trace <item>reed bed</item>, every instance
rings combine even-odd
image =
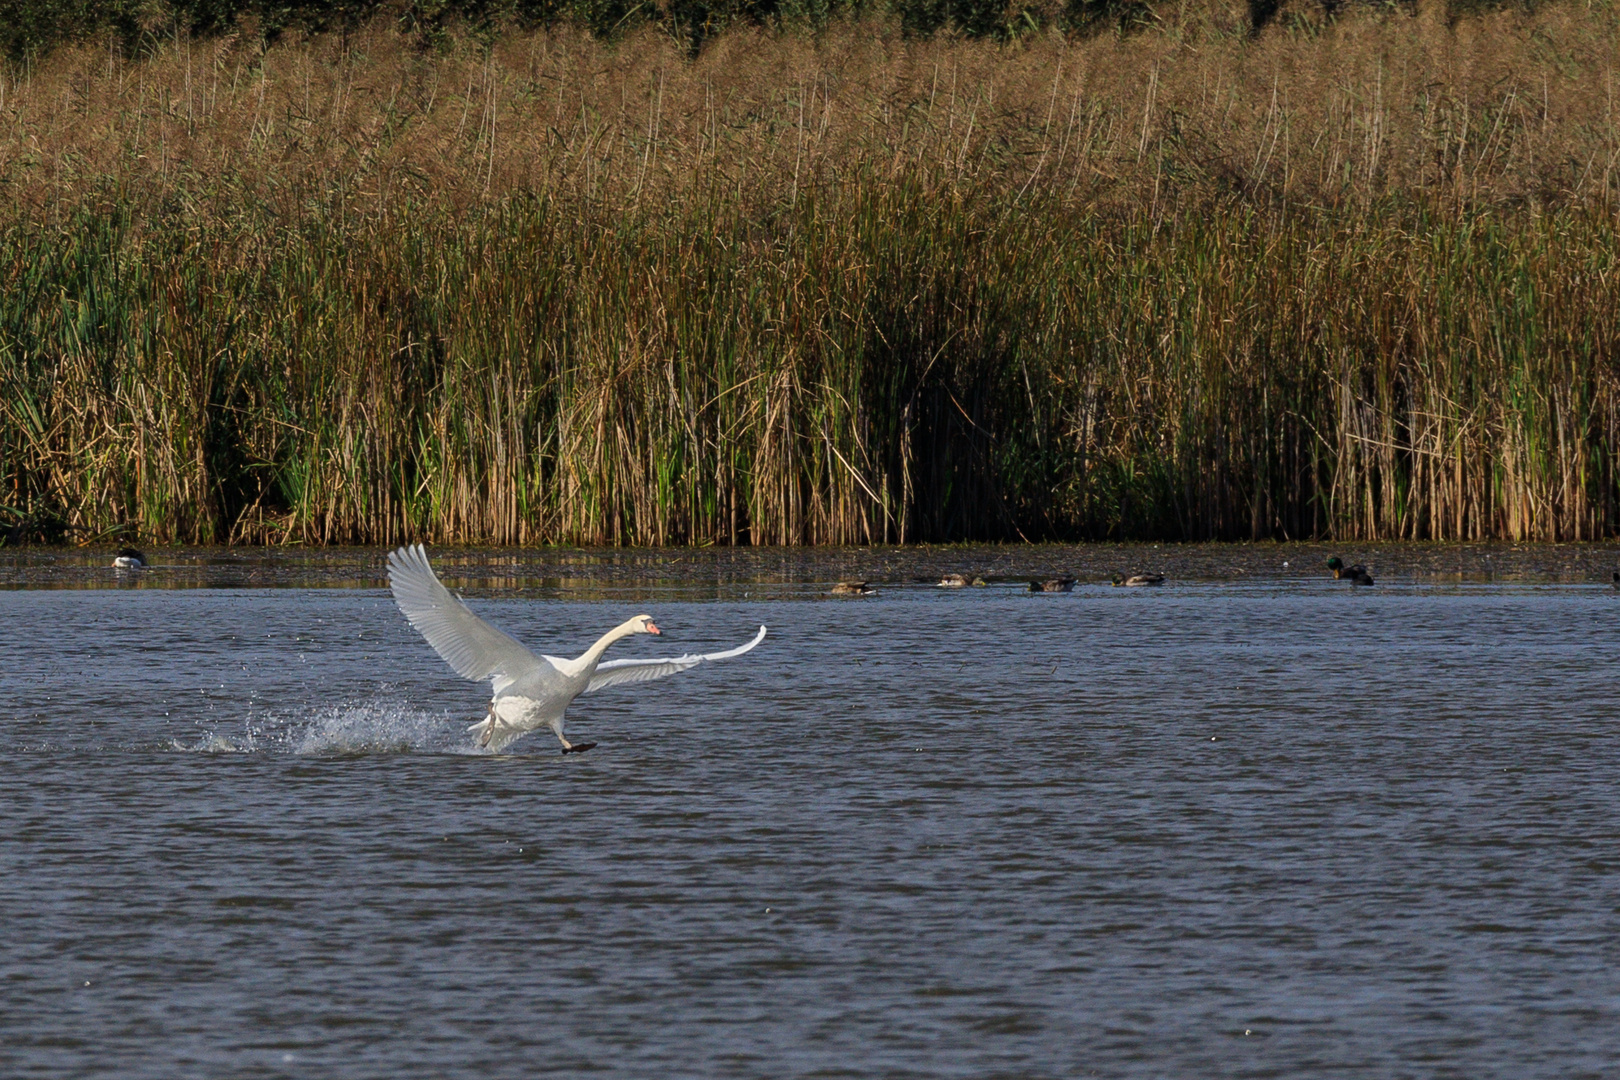
[[[1613,95],[1620,40],[1613,9],[1575,5],[1456,22],[1377,14],[1250,35],[1235,13],[1212,6],[1140,35],[1073,42],[1045,34],[1015,44],[911,39],[884,25],[839,24],[817,37],[732,31],[691,59],[682,43],[649,33],[612,47],[563,30],[421,52],[382,29],[269,47],[240,39],[179,43],[146,61],[85,47],[4,79],[0,96],[0,518],[13,537],[138,535],[162,542],[882,543],[971,538],[1598,538],[1619,527],[1616,189],[1620,142]]]

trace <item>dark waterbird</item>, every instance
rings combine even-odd
[[[137,569],[145,566],[145,559],[143,554],[133,547],[125,546],[119,548],[113,561],[113,567],[117,569]]]
[[[1357,564],[1346,567],[1339,557],[1335,556],[1327,559],[1327,567],[1333,571],[1335,579],[1348,579],[1354,586],[1370,586],[1374,584],[1374,580],[1364,565]]]
[[[1076,583],[1076,578],[1064,576],[1058,578],[1031,580],[1029,584],[1029,591],[1033,593],[1067,593],[1072,591]]]

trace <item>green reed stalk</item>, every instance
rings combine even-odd
[[[121,529],[161,541],[610,543],[868,543],[989,537],[1259,538],[1289,537],[1577,539],[1616,532],[1616,236],[1604,220],[1582,214],[1389,220],[1347,215],[1085,213],[1035,199],[966,198],[919,175],[826,184],[762,219],[735,195],[626,213],[537,195],[473,213],[414,206],[358,218],[318,209],[296,228],[261,207],[181,233],[143,228],[124,210],[87,209],[58,228],[12,227],[0,242],[1,503],[14,529],[49,518],[84,537]]]

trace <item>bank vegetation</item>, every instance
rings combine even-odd
[[[919,35],[892,18],[837,17],[810,31],[741,22],[700,42],[653,24],[606,36],[572,22],[422,38],[385,19],[322,33],[176,35],[133,54],[114,33],[53,49],[0,77],[0,532],[11,540],[135,536],[158,542],[869,543],[980,538],[1599,538],[1619,529],[1620,304],[1620,16],[1610,3],[1447,14],[1443,8],[1286,8],[1257,30],[1249,7],[1162,6],[1129,32]]]

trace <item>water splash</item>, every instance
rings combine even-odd
[[[170,748],[176,752],[214,754],[251,753],[258,749],[257,740],[250,731],[243,737],[235,739],[215,732],[207,732],[195,743],[187,744],[176,738],[170,741]]]
[[[318,711],[304,722],[288,731],[288,748],[297,755],[320,755],[366,753],[479,753],[463,730],[465,724],[443,712],[431,712],[382,696],[361,702],[343,704]]]
[[[170,740],[169,748],[177,752],[212,754],[290,753],[301,756],[319,756],[378,753],[488,753],[476,747],[464,730],[467,721],[443,711],[429,711],[402,701],[390,686],[382,686],[377,694],[367,699],[302,710],[291,716],[252,709],[236,730],[207,729],[194,741]]]

